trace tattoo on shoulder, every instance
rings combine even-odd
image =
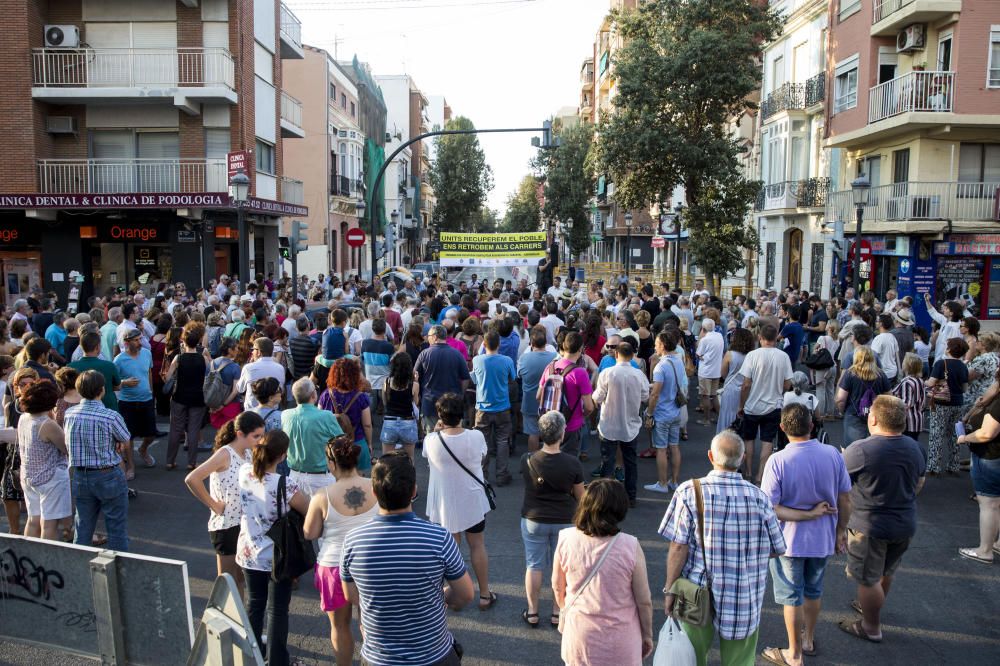
[[[349,508],[354,509],[358,509],[364,505],[366,497],[364,490],[360,487],[351,487],[345,491],[344,496],[345,505]]]

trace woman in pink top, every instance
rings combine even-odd
[[[556,604],[562,609],[560,627],[562,635],[561,657],[568,666],[602,665],[613,664],[624,666],[639,665],[653,650],[652,625],[652,603],[643,551],[635,537],[621,532],[617,526],[625,517],[629,507],[628,498],[623,485],[610,479],[599,479],[589,485],[579,503],[574,519],[575,527],[561,530],[554,556],[552,584]]]

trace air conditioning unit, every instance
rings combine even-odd
[[[74,25],[46,25],[44,28],[44,42],[46,47],[55,48],[77,48],[80,43],[80,32],[78,27]]]
[[[898,33],[896,49],[898,53],[904,53],[924,49],[926,37],[926,26],[923,24],[911,24]]]
[[[46,120],[46,130],[49,134],[62,135],[74,135],[78,133],[77,118],[72,116],[48,116]]]
[[[904,195],[890,198],[888,202],[887,219],[892,220],[921,219],[940,219],[940,195]]]

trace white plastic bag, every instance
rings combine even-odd
[[[690,640],[681,628],[676,618],[669,616],[661,629],[653,659],[653,666],[696,666],[696,656],[694,648]]]

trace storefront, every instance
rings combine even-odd
[[[43,288],[41,265],[41,230],[37,224],[25,224],[23,216],[6,214],[0,214],[0,302],[8,304],[29,294],[34,290]]]
[[[984,320],[1000,320],[1000,234],[955,234],[947,241],[935,242],[933,248],[935,271],[935,300],[940,301],[958,298],[965,300],[972,315]]]

